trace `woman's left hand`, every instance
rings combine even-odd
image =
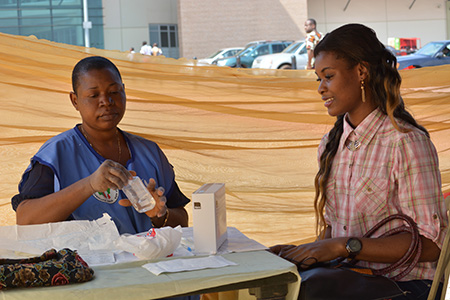
[[[164,195],[165,191],[163,187],[156,188],[156,182],[152,177],[147,186],[147,188],[156,202],[156,204],[154,208],[144,213],[151,218],[157,217],[161,217],[165,215],[167,210],[166,202],[166,198]],[[119,204],[125,207],[132,206],[131,202],[127,199],[119,199]],[[129,172],[134,176],[136,176],[136,174],[133,170]]]
[[[346,256],[346,252],[345,245],[347,238],[334,238],[332,239],[327,239],[321,240],[306,244],[295,246],[275,248],[276,246],[270,248],[278,249],[278,255],[290,261],[295,264],[299,264],[304,267],[306,267],[314,263],[319,262],[323,262],[332,260],[337,258],[341,256]]]
[[[165,190],[162,186],[156,188],[156,184],[155,179],[151,178],[147,187],[148,191],[149,190],[153,197],[156,203],[155,207],[151,210],[144,212],[151,218],[157,217],[159,218],[165,215],[167,211],[166,201],[167,201],[166,197],[164,196]]]

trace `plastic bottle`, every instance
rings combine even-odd
[[[127,186],[123,187],[123,191],[127,197],[127,199],[131,202],[133,206],[139,213],[143,213],[149,210],[153,209],[156,204],[154,199],[139,177],[135,175],[131,181],[130,179]]]

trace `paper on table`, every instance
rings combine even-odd
[[[102,218],[92,221],[84,221],[80,220],[36,225],[26,225],[0,226],[0,257],[7,258],[20,258],[40,255],[49,249],[54,248],[58,250],[65,248],[77,250],[81,257],[91,266],[111,264],[139,260],[131,254],[136,252],[136,247],[129,247],[129,239],[133,239],[133,242],[140,242],[136,245],[141,248],[143,243],[151,242],[156,243],[163,248],[171,248],[160,251],[161,255],[145,258],[150,259],[165,256],[175,248],[173,256],[177,257],[193,255],[193,228],[182,228],[182,238],[178,237],[176,239],[171,237],[175,233],[179,234],[180,229],[166,228],[156,229],[158,238],[169,238],[174,247],[168,247],[167,242],[154,240],[148,241],[139,241],[147,239],[139,235],[132,237],[120,236],[116,227],[109,215],[105,214]],[[228,227],[228,239],[219,249],[218,254],[266,249],[266,247],[247,237],[234,227]],[[166,234],[163,232],[169,229],[175,232]],[[117,247],[121,243],[126,246]]]
[[[80,253],[89,252],[107,249],[114,249],[113,243],[120,235],[114,223],[106,213],[102,217],[93,221],[69,221],[54,223],[49,223],[34,225],[22,225],[4,226],[0,227],[0,256],[8,255],[12,252],[17,251],[27,254],[35,255],[39,255],[51,248],[58,250],[65,248],[70,248],[76,250]]]
[[[91,266],[113,264],[117,262],[133,261],[139,259],[154,259],[170,255],[179,245],[182,232],[181,228],[173,228],[169,227],[153,229],[140,235],[120,235],[114,223],[108,214],[104,214],[101,218],[93,221],[81,220],[68,221],[35,225],[17,225],[0,227],[0,257],[9,258],[19,258],[39,255],[52,248],[59,250],[66,248],[76,250],[83,259]],[[123,251],[128,253],[131,255],[124,255]],[[137,258],[131,254],[135,254]]]
[[[267,247],[254,240],[249,238],[242,233],[235,227],[227,227],[227,239],[218,250],[217,255],[235,252],[242,252],[260,250],[264,250],[268,249]],[[174,256],[190,256],[194,255],[194,248],[193,227],[184,227],[183,230],[183,236],[181,240],[181,244],[179,248],[175,251]]]
[[[196,270],[211,268],[219,268],[228,266],[237,265],[237,264],[224,258],[220,256],[211,256],[207,257],[196,258],[182,259],[175,259],[166,261],[162,261],[155,263],[149,263],[142,266],[149,271],[156,275],[160,275],[162,273],[176,272]]]

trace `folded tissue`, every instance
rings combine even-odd
[[[158,229],[151,228],[148,232],[135,235],[123,234],[113,242],[116,248],[125,251],[130,252],[140,259],[154,259],[171,255],[180,244],[182,233],[181,225],[174,228],[169,227],[157,228]]]

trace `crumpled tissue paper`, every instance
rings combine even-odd
[[[113,242],[116,248],[125,251],[130,252],[140,259],[152,259],[166,257],[172,254],[180,244],[182,233],[181,225],[174,228],[168,227],[159,228],[155,229],[153,228],[146,233],[142,233],[137,235],[123,234]]]

